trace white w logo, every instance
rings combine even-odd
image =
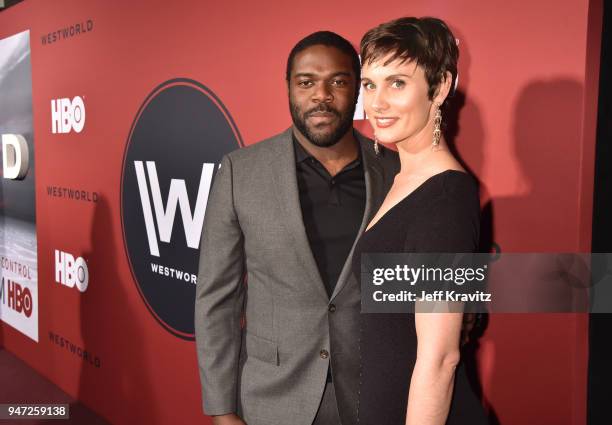
[[[170,243],[177,204],[180,209],[188,247],[198,250],[204,217],[214,169],[214,164],[208,163],[203,164],[202,172],[194,212],[192,216],[185,180],[172,179],[169,191],[166,208],[164,208],[155,163],[151,161],[146,161],[157,225],[159,232],[159,239],[163,242]],[[155,227],[144,168],[142,161],[134,161],[137,179],[151,255],[160,257]]]

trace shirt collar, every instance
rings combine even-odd
[[[300,163],[310,158],[316,159],[300,144],[296,137],[292,131],[292,141],[294,145],[296,163]],[[359,141],[357,141],[358,145],[358,156],[355,161],[354,161],[345,168],[349,169],[355,166],[360,164],[362,160],[362,155],[361,148],[359,145]]]
[[[314,158],[311,154],[307,152],[299,142],[296,137],[292,132],[292,139],[294,146],[296,163],[300,163],[308,159],[309,158]]]

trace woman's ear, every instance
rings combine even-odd
[[[442,79],[438,85],[433,101],[439,105],[443,104],[445,100],[448,96],[450,92],[452,83],[452,75],[448,70],[444,74]]]

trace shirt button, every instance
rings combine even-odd
[[[331,184],[334,185],[336,181],[334,180],[336,179],[331,179]]]
[[[332,313],[336,311],[336,306],[334,304],[330,304],[328,308],[329,312],[333,312]]]
[[[327,359],[329,356],[329,352],[327,350],[323,349],[320,352],[320,357],[323,359]]]

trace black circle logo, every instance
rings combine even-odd
[[[190,340],[194,339],[194,311],[196,280],[198,269],[200,236],[210,188],[222,156],[243,145],[239,132],[228,111],[212,91],[196,81],[181,78],[164,82],[151,92],[140,107],[131,127],[124,154],[121,184],[121,208],[123,240],[130,268],[140,294],[152,315],[168,331],[178,337]]]

